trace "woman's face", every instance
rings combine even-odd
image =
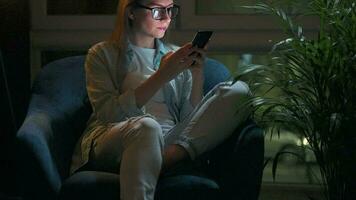
[[[133,25],[133,30],[136,34],[140,34],[142,36],[150,38],[162,38],[164,35],[170,24],[171,20],[167,13],[160,19],[159,20],[153,19],[151,10],[141,7],[136,6],[136,8],[132,10],[132,15],[129,17],[132,19]],[[154,8],[158,7],[163,8],[172,7],[173,5],[173,0],[143,0],[145,1],[140,1],[139,5],[150,8]]]

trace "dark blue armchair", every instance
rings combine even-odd
[[[70,176],[69,169],[75,144],[80,136],[92,111],[89,103],[85,86],[84,56],[77,56],[61,59],[44,66],[33,84],[32,95],[27,115],[17,134],[18,181],[23,198],[27,200],[83,199],[87,200],[96,199],[119,199],[119,174],[95,171],[82,171]],[[178,199],[220,199],[257,200],[262,178],[264,146],[263,131],[251,121],[247,121],[244,125],[240,126],[226,142],[205,155],[196,162],[189,163],[180,169],[176,169],[159,179],[155,199],[169,200]],[[230,75],[224,65],[212,59],[207,59],[205,67],[205,78],[204,93],[208,91],[216,84],[227,79]]]

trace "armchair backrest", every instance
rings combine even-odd
[[[231,78],[230,72],[229,71],[225,66],[225,65],[216,60],[209,58],[208,57],[205,61],[204,70],[204,76],[205,80],[203,88],[205,94],[209,91],[217,84],[221,82],[226,81]]]

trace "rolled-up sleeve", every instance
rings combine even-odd
[[[103,48],[105,47],[98,45],[90,49],[86,58],[85,66],[86,76],[86,85],[89,98],[94,112],[98,120],[109,123],[119,122],[131,117],[142,115],[144,114],[142,110],[137,107],[134,92],[134,90],[128,90],[121,94],[119,89],[120,85],[116,79],[115,72],[113,65],[115,59],[113,57],[114,53],[112,49]]]

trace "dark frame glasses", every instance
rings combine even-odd
[[[146,9],[151,11],[152,17],[152,18],[156,20],[160,20],[164,19],[164,18],[168,13],[168,16],[171,18],[169,19],[173,19],[178,15],[180,8],[181,7],[175,4],[173,6],[165,7],[155,7],[151,8],[140,4],[135,4],[136,9],[137,8],[141,8]]]

